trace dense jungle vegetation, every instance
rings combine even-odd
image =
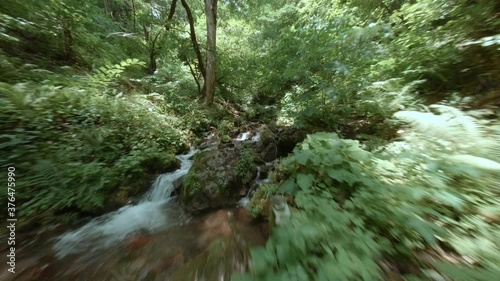
[[[275,228],[265,247],[252,249],[250,272],[232,278],[239,281],[312,280],[324,281],[379,280],[497,280],[500,272],[500,3],[496,0],[279,0],[267,1],[167,0],[87,0],[3,0],[0,8],[0,141],[2,177],[6,183],[7,167],[16,167],[16,201],[20,230],[42,228],[55,223],[69,224],[121,207],[130,197],[144,192],[157,174],[179,168],[175,155],[197,146],[210,132],[222,140],[233,138],[253,124],[269,124],[282,128],[301,128],[310,134],[286,157],[280,159],[270,177],[271,182],[257,191],[249,212],[258,217],[265,201],[274,194],[285,194],[293,211],[288,223]],[[8,190],[5,185],[0,191],[1,202],[7,202]]]

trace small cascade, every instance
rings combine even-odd
[[[259,184],[261,175],[262,168],[261,166],[257,166],[257,171],[256,176],[252,185],[247,193],[247,196],[251,195],[255,189]]]
[[[248,191],[244,197],[239,200],[238,205],[239,205],[243,207],[247,207],[256,189],[261,185],[270,182],[270,180],[266,178],[267,179],[261,179],[262,166],[257,166],[257,173],[253,183]],[[268,164],[267,162],[266,165]]]
[[[245,133],[240,133],[235,140],[238,141],[244,141],[248,139],[250,135],[250,132],[243,132]]]
[[[253,137],[251,139],[252,142],[258,142],[260,139],[260,133],[258,130]]]
[[[251,143],[255,143],[259,141],[260,137],[260,133],[258,131],[252,132],[253,131],[248,131],[246,132],[240,133],[235,140],[235,141],[240,142]]]
[[[146,195],[142,198],[141,202],[149,202],[147,201],[155,202],[162,201],[166,199],[171,198],[176,186],[177,181],[187,174],[192,164],[190,158],[194,155],[194,151],[187,154],[183,155],[176,156],[181,162],[181,167],[177,170],[173,172],[169,173],[163,174],[157,177],[151,188]]]
[[[188,171],[192,165],[192,161],[190,158],[194,155],[195,151],[189,153],[184,155],[177,156],[181,163],[181,168],[173,172],[160,175],[155,181],[150,190],[137,205],[128,205],[123,207],[116,211],[104,215],[94,219],[79,229],[66,233],[59,237],[57,242],[54,247],[59,258],[63,257],[70,254],[85,252],[90,252],[109,247],[131,235],[143,232],[151,233],[159,231],[169,227],[169,226],[181,224],[187,217],[172,199],[172,195],[175,189],[175,183],[179,181]]]

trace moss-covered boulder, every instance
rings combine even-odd
[[[306,129],[294,127],[284,127],[280,129],[279,134],[277,145],[277,149],[278,157],[282,157],[286,156],[291,153],[297,144],[303,141],[306,137],[308,133]]]
[[[274,129],[269,126],[265,125],[258,129],[258,131],[259,139],[256,146],[256,151],[259,152],[263,152],[269,145],[276,144],[277,142],[277,136],[273,130]]]
[[[181,194],[181,200],[186,210],[196,214],[206,210],[224,207],[234,205],[247,191],[253,182],[257,172],[257,168],[255,162],[255,153],[250,150],[225,148],[217,150],[204,151],[197,154],[192,167],[184,179]]]
[[[117,188],[110,191],[108,198],[102,210],[97,210],[98,214],[112,210],[131,202],[133,198],[148,190],[154,180],[159,174],[174,171],[180,167],[180,161],[175,155],[167,153],[158,152],[156,153],[145,153],[129,155],[122,157],[116,164],[114,168],[114,177],[122,180],[117,183]]]
[[[269,162],[274,160],[279,157],[287,156],[291,152],[292,152],[296,145],[305,139],[310,130],[293,126],[283,127],[272,125],[265,125],[258,129],[259,139],[255,147],[255,151],[261,154],[264,161]]]

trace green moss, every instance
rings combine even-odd
[[[203,142],[203,139],[202,138],[196,137],[194,141],[193,142],[194,146],[196,147],[200,146]]]
[[[232,140],[230,136],[228,135],[223,135],[221,138],[221,142],[224,143],[230,143]]]
[[[265,162],[262,158],[260,154],[256,153],[253,153],[253,160],[255,164],[260,165],[264,165],[265,163]]]
[[[260,141],[263,145],[267,146],[268,144],[273,142],[275,139],[275,135],[271,129],[267,127],[265,127],[261,130],[260,131]]]
[[[226,179],[220,178],[218,179],[218,183],[219,189],[220,189],[224,191],[226,191],[228,189],[229,185],[228,181]]]
[[[258,187],[251,200],[248,207],[248,211],[251,216],[255,218],[261,216],[263,210],[266,203],[272,195],[276,194],[277,188],[277,186],[273,184],[265,184]]]
[[[183,196],[185,199],[189,199],[193,197],[196,193],[200,191],[202,186],[200,181],[196,175],[196,174],[191,171],[190,170],[183,180]]]
[[[266,202],[266,200],[251,200],[252,204],[248,206],[248,212],[252,218],[257,218],[261,217],[264,206]]]
[[[226,120],[222,120],[218,125],[217,128],[220,134],[227,135],[234,131],[234,123],[230,121]]]
[[[146,170],[152,173],[156,173],[167,172],[172,171],[179,168],[180,164],[178,159],[172,154],[159,153],[155,153],[149,155],[142,160],[140,166]]]
[[[241,154],[238,162],[236,166],[236,175],[240,178],[241,178],[243,184],[248,184],[251,180],[256,168],[254,161],[254,153],[249,150],[244,150]]]

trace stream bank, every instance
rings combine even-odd
[[[177,156],[180,163],[180,169],[158,176],[148,192],[137,202],[126,205],[117,210],[93,219],[77,228],[71,229],[62,226],[40,234],[30,241],[22,241],[18,253],[17,274],[8,276],[0,276],[4,280],[12,281],[37,280],[142,280],[150,281],[157,280],[228,280],[233,273],[248,270],[249,247],[264,245],[270,232],[267,220],[254,220],[245,208],[258,186],[266,182],[267,176],[279,152],[278,143],[279,137],[265,125],[253,131],[241,133],[230,142],[223,143],[213,138],[207,138],[200,153],[194,150],[187,154]],[[198,179],[200,185],[191,198],[186,198],[190,175]],[[208,203],[203,207],[196,203],[201,194]],[[275,157],[268,156],[270,147],[275,147]]]

